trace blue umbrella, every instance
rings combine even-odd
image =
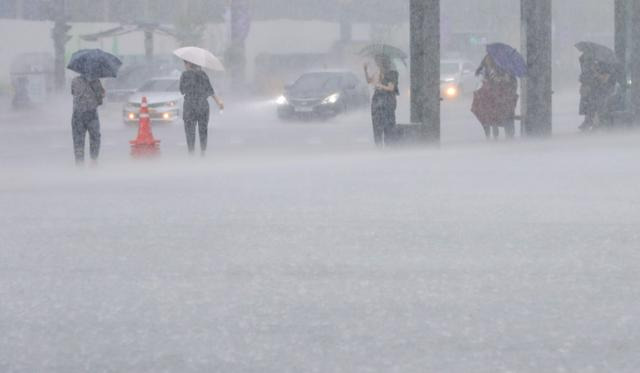
[[[118,71],[122,64],[119,58],[111,54],[98,49],[83,49],[74,53],[71,58],[67,67],[68,69],[92,78],[113,78],[117,76]]]
[[[523,77],[527,75],[527,65],[522,55],[515,49],[507,44],[499,43],[488,44],[486,48],[488,55],[492,57],[497,66],[516,77]]]

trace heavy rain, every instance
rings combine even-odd
[[[637,166],[640,155],[640,0],[0,0],[0,372],[638,372],[640,365],[640,290],[640,174]]]

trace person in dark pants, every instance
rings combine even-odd
[[[399,78],[398,72],[393,69],[392,62],[388,56],[384,55],[379,55],[374,58],[379,71],[378,76],[369,75],[368,64],[364,65],[365,76],[368,83],[374,85],[375,91],[372,100],[372,105],[371,110],[375,144],[381,148],[392,141],[393,131],[396,124],[396,117],[397,97],[399,94],[398,84]]]
[[[82,75],[72,79],[71,89],[73,100],[72,131],[75,159],[77,164],[84,164],[86,134],[89,133],[90,147],[90,156],[93,162],[97,162],[100,150],[100,144],[101,138],[99,117],[97,109],[102,103],[105,95],[105,91],[99,79],[93,79]]]
[[[183,117],[187,144],[190,155],[195,152],[195,146],[196,128],[198,129],[200,144],[201,155],[205,154],[207,146],[209,114],[209,109],[208,98],[212,97],[222,111],[224,108],[224,103],[217,97],[209,79],[206,73],[198,66],[185,61],[185,69],[180,78],[180,91],[185,97],[183,112]]]
[[[590,131],[596,129],[607,116],[607,106],[613,96],[616,86],[616,71],[618,67],[605,64],[595,60],[584,54],[580,58],[581,73],[580,78],[580,101],[579,114],[585,116],[584,122],[578,127],[581,131]]]

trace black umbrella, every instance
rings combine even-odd
[[[83,49],[74,53],[71,58],[67,67],[68,69],[92,78],[113,78],[117,76],[118,71],[122,64],[119,58],[111,54],[98,49]]]
[[[575,47],[581,52],[587,56],[590,57],[596,61],[609,65],[617,65],[619,61],[614,51],[606,46],[602,45],[592,42],[587,41],[583,41],[576,44]]]
[[[406,64],[405,60],[409,57],[404,51],[399,48],[390,45],[384,44],[371,44],[362,49],[358,54],[365,56],[374,57],[378,55],[384,55],[392,59],[397,59],[401,60]]]

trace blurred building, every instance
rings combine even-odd
[[[63,6],[70,22],[88,22],[125,23],[145,19],[152,19],[159,23],[170,23],[174,22],[178,13],[190,4],[195,4],[205,12],[204,16],[213,21],[221,21],[227,0],[184,0],[180,1],[170,0],[1,0],[0,5],[0,18],[31,20],[47,20],[51,18],[51,9],[56,6]]]

